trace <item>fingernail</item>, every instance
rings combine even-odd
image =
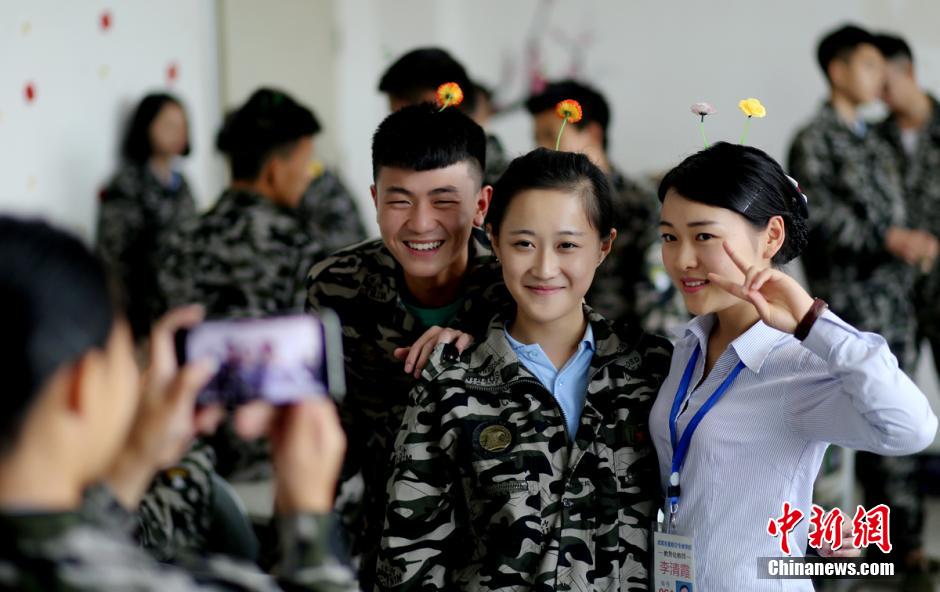
[[[405,369],[406,373],[410,373],[412,370],[412,364],[409,363],[405,365]]]

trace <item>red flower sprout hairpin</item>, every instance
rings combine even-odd
[[[569,122],[573,124],[578,123],[583,118],[583,111],[581,105],[576,101],[571,99],[567,99],[559,102],[556,106],[556,113],[563,121],[556,140],[555,151],[559,150],[560,142],[565,127]]]
[[[464,94],[460,86],[454,82],[449,82],[440,85],[437,90],[436,93],[438,103],[441,107],[439,112],[451,106],[457,106],[461,104],[464,98]]]

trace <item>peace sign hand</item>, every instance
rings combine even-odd
[[[776,329],[792,334],[800,321],[810,309],[814,300],[794,279],[777,269],[749,266],[738,257],[727,242],[723,242],[723,246],[729,257],[745,276],[743,283],[736,283],[718,274],[708,273],[708,280],[735,297],[749,302],[754,306],[764,323]]]

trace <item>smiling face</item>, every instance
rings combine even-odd
[[[715,273],[735,282],[743,282],[745,277],[724,250],[722,243],[727,241],[736,254],[749,266],[770,267],[773,254],[779,249],[779,235],[783,223],[779,217],[763,231],[757,229],[741,215],[731,210],[686,199],[671,188],[663,201],[660,229],[663,241],[662,250],[664,264],[673,283],[682,294],[687,308],[694,316],[718,312],[743,302],[707,280],[708,273]]]
[[[582,313],[582,300],[590,287],[597,267],[610,251],[615,232],[610,240],[602,241],[596,228],[592,226],[584,207],[584,198],[577,193],[551,189],[529,189],[514,195],[506,211],[497,236],[492,243],[501,263],[505,283],[517,305],[517,318],[540,324],[548,324],[576,317],[580,320]]]
[[[467,265],[469,240],[473,226],[481,226],[489,203],[491,187],[480,187],[480,172],[468,162],[460,162],[443,168],[426,171],[416,171],[391,167],[380,167],[375,184],[372,188],[373,199],[377,209],[377,219],[383,241],[403,269],[409,286],[428,282],[446,284],[454,277],[461,277]]]

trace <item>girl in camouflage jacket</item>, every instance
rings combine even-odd
[[[457,357],[446,346],[436,351],[413,392],[395,443],[388,504],[376,578],[378,590],[648,590],[648,535],[657,496],[656,459],[648,437],[648,410],[668,370],[672,345],[637,328],[612,324],[583,304],[583,298],[615,238],[609,187],[605,176],[584,155],[539,149],[515,160],[497,184],[486,224],[516,306],[514,317],[494,319],[486,339]]]

